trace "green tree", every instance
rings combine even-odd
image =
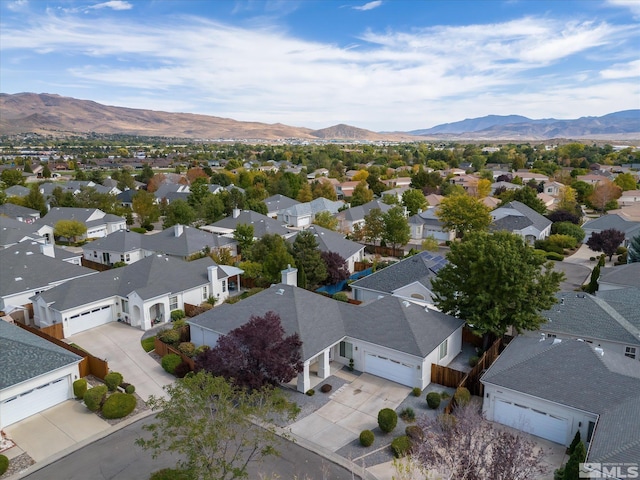
[[[543,201],[538,198],[536,190],[527,186],[523,186],[525,187],[514,190],[509,190],[501,195],[502,202],[499,206],[503,206],[512,201],[518,201],[528,206],[542,215],[546,213],[547,208]]]
[[[23,171],[27,173],[33,173],[30,160],[25,160],[24,165],[24,167]]]
[[[195,220],[196,216],[195,210],[184,200],[179,199],[173,201],[167,206],[165,218],[163,224],[163,228],[168,228],[176,224],[189,225]]]
[[[278,439],[273,422],[278,416],[292,420],[298,412],[295,405],[289,402],[280,390],[268,387],[252,391],[236,387],[222,377],[214,377],[203,370],[194,375],[186,377],[166,386],[167,398],[152,396],[147,403],[156,414],[154,422],[143,427],[151,436],[136,439],[136,444],[152,452],[154,458],[164,452],[176,454],[179,459],[177,467],[187,478],[222,479],[248,478],[248,463],[269,455],[276,455]]]
[[[329,230],[336,231],[338,226],[338,220],[328,211],[322,211],[315,215],[313,223]]]
[[[273,283],[279,283],[281,280],[281,271],[287,268],[288,265],[295,266],[295,260],[289,251],[287,246],[283,238],[276,234],[266,234],[251,247],[251,260],[262,264],[263,274],[263,279],[268,282]]]
[[[45,179],[51,178],[52,174],[52,173],[48,165],[49,164],[45,164],[43,168],[42,173],[43,178],[47,178]]]
[[[614,183],[618,186],[624,191],[635,190],[637,184],[634,176],[630,173],[621,173],[623,174],[618,174],[616,178],[614,179]]]
[[[187,198],[188,204],[197,210],[199,209],[203,201],[209,196],[213,195],[208,188],[207,179],[203,177],[197,177],[192,183],[189,188],[190,192]]]
[[[387,244],[392,246],[394,253],[397,247],[405,245],[410,239],[410,228],[407,220],[401,207],[393,207],[383,214],[384,230],[382,237]]]
[[[133,195],[132,202],[132,210],[137,216],[140,225],[147,226],[157,221],[160,217],[160,209],[156,202],[155,196],[151,193],[144,190],[139,190]]]
[[[15,185],[24,185],[25,181],[21,171],[12,169],[8,169],[3,171],[0,175],[0,179],[4,185],[5,189]]]
[[[410,216],[417,214],[420,210],[424,210],[427,206],[427,202],[425,197],[421,190],[411,189],[406,191],[402,195],[402,204],[406,207],[408,211]]]
[[[235,231],[233,235],[234,239],[238,242],[239,251],[245,259],[251,259],[251,248],[254,243],[254,229],[253,225],[247,224],[238,224]]]
[[[487,230],[492,221],[490,213],[490,209],[479,200],[466,194],[457,194],[444,198],[435,214],[443,223],[444,228],[455,231],[458,238],[463,238],[468,232],[481,231]]]
[[[312,288],[320,284],[327,276],[327,272],[325,264],[321,256],[315,236],[310,230],[306,230],[297,234],[293,244],[293,251],[295,260],[298,268],[303,267],[306,278],[307,284]]]
[[[44,196],[40,191],[38,184],[33,184],[30,186],[30,190],[28,194],[24,199],[24,206],[36,210],[40,212],[41,216],[45,216],[47,212],[47,208],[46,203]]]
[[[579,442],[574,449],[565,467],[564,472],[564,480],[580,480],[581,477],[579,469],[579,464],[584,462],[586,458],[586,450],[585,446],[583,442]]]
[[[87,232],[87,228],[85,224],[77,220],[59,220],[54,226],[54,235],[57,237],[62,237],[68,239],[72,242],[75,242],[77,237],[83,235]]]
[[[151,179],[152,177],[153,179],[154,173],[152,167],[147,163],[146,162],[143,166],[141,173],[135,177],[137,181],[144,183],[144,184],[148,184]]]
[[[366,242],[372,244],[376,244],[383,236],[385,229],[385,224],[382,211],[378,208],[370,209],[369,213],[364,216],[364,220],[363,237]]]
[[[429,236],[423,240],[421,245],[422,249],[422,250],[429,251],[437,252],[439,249],[439,243],[435,237],[431,236]]]
[[[368,185],[366,180],[361,180],[356,186],[350,199],[351,206],[357,206],[365,204],[373,199],[373,191],[369,189]]]
[[[640,234],[632,238],[627,252],[628,263],[633,263],[640,262]]]
[[[518,332],[525,330],[537,330],[545,320],[539,311],[550,309],[556,301],[555,294],[564,275],[553,270],[553,263],[540,256],[517,235],[502,231],[491,234],[484,232],[473,232],[466,235],[462,242],[453,242],[447,255],[448,263],[438,273],[432,283],[435,305],[444,312],[458,317],[466,321],[476,333],[485,336],[485,348],[489,346],[492,335],[502,336],[511,325]]]

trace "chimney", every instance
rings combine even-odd
[[[297,286],[297,274],[298,270],[296,268],[292,268],[291,265],[288,265],[287,269],[281,271],[281,283],[293,286]]]
[[[54,245],[51,243],[46,243],[44,244],[40,244],[40,252],[44,255],[52,258],[56,258],[55,257]]]
[[[177,225],[174,225],[174,233],[175,237],[179,237],[182,235],[183,231],[183,225],[179,224],[175,224]]]
[[[241,212],[241,210],[237,208],[234,208],[232,212],[233,219],[234,218],[238,218]]]
[[[218,266],[217,265],[207,266],[208,274],[208,279],[210,283],[210,284],[214,284],[217,280],[217,270]]]

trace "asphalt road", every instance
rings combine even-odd
[[[147,433],[142,430],[142,425],[152,422],[154,417],[149,417],[128,426],[73,453],[25,477],[30,480],[146,480],[152,472],[164,468],[176,466],[177,457],[165,454],[153,460],[150,453],[135,445],[135,440]],[[354,478],[350,472],[293,443],[284,441],[278,448],[281,453],[281,457],[268,457],[260,463],[252,463],[249,470],[249,479],[287,480],[291,479],[304,480],[350,480]]]

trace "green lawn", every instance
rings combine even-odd
[[[141,342],[142,348],[147,352],[154,350],[154,348],[155,340],[156,336],[152,336],[141,340]]]

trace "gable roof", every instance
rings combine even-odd
[[[38,233],[38,227],[32,223],[30,224],[0,215],[0,247],[16,244],[27,238],[44,242],[44,238]]]
[[[344,201],[332,201],[320,196],[310,202],[300,203],[284,209],[277,213],[281,214],[295,216],[314,215],[322,211],[328,211],[333,214],[337,213],[340,208],[344,205]]]
[[[126,253],[143,248],[142,245],[144,235],[136,232],[120,230],[106,236],[87,243],[82,247],[83,251],[87,251],[95,249]]]
[[[436,208],[429,208],[424,211],[416,214],[412,216],[408,219],[409,224],[418,225],[428,225],[436,227],[442,227],[443,223],[436,214],[437,210]]]
[[[614,229],[623,232],[629,238],[629,233],[637,230],[640,234],[640,222],[631,221],[627,220],[622,216],[618,214],[606,214],[602,216],[585,222],[582,226],[583,230],[597,231],[601,231],[609,229]]]
[[[16,197],[23,197],[27,196],[30,192],[29,188],[22,185],[14,185],[10,187],[9,187],[4,190],[5,194],[9,197],[15,196]]]
[[[36,210],[30,208],[15,204],[11,203],[5,203],[0,206],[0,216],[5,216],[16,219],[18,217],[27,217],[40,218],[40,212]]]
[[[251,210],[243,210],[237,217],[229,216],[214,223],[212,227],[222,228],[231,230],[235,230],[239,224],[243,224],[252,225],[254,229],[254,237],[260,238],[267,234],[275,234],[283,236],[292,232],[279,221]]]
[[[429,289],[431,285],[431,279],[437,272],[447,261],[443,257],[426,252],[421,252],[367,276],[356,281],[351,284],[352,288],[356,287],[391,294],[398,289],[417,281]]]
[[[599,354],[590,343],[573,340],[540,340],[519,336],[514,339],[482,377],[482,382],[499,386],[574,408],[600,415],[589,449],[587,458],[591,461],[626,462],[636,461],[640,456],[640,369],[637,361],[609,351]]]
[[[79,362],[81,357],[19,327],[0,320],[0,350],[2,354],[0,358],[0,390],[4,389],[57,369]]]
[[[631,287],[640,288],[640,263],[639,262],[622,265],[602,269],[598,282],[600,285],[605,284],[620,286],[621,288],[626,287]]]
[[[267,198],[263,201],[266,205],[269,212],[276,212],[288,208],[292,206],[301,203],[296,200],[290,198],[286,196],[280,194],[276,194]]]
[[[262,316],[270,310],[279,315],[286,334],[298,333],[302,341],[302,356],[305,361],[347,336],[380,345],[412,355],[424,358],[465,322],[454,317],[393,297],[386,297],[365,305],[358,306],[334,300],[291,285],[277,284],[234,305],[224,304],[192,319],[188,322],[224,335],[247,322],[252,315]]]
[[[553,223],[545,217],[526,205],[518,201],[513,201],[492,211],[491,214],[494,220],[494,229],[499,229],[520,230],[531,225],[539,231],[543,231]]]
[[[375,199],[362,205],[356,206],[339,212],[339,215],[344,217],[343,218],[348,221],[356,221],[363,220],[365,216],[373,209],[379,209],[383,213],[384,213],[391,209],[395,205],[389,205],[385,203],[378,199]]]
[[[174,225],[156,234],[150,235],[144,235],[142,241],[145,249],[164,254],[185,257],[195,253],[203,251],[207,247],[218,247],[236,243],[235,240],[198,229],[194,227],[179,225]]]
[[[601,299],[622,316],[637,329],[640,329],[640,308],[637,307],[640,305],[640,289],[636,288],[624,288],[620,289],[597,291],[597,297]]]
[[[334,252],[339,254],[345,260],[363,250],[365,246],[359,243],[347,239],[343,234],[316,225],[312,225],[306,229],[312,233],[313,233],[318,245],[319,250],[323,252]],[[292,243],[294,243],[297,233],[286,240]]]

